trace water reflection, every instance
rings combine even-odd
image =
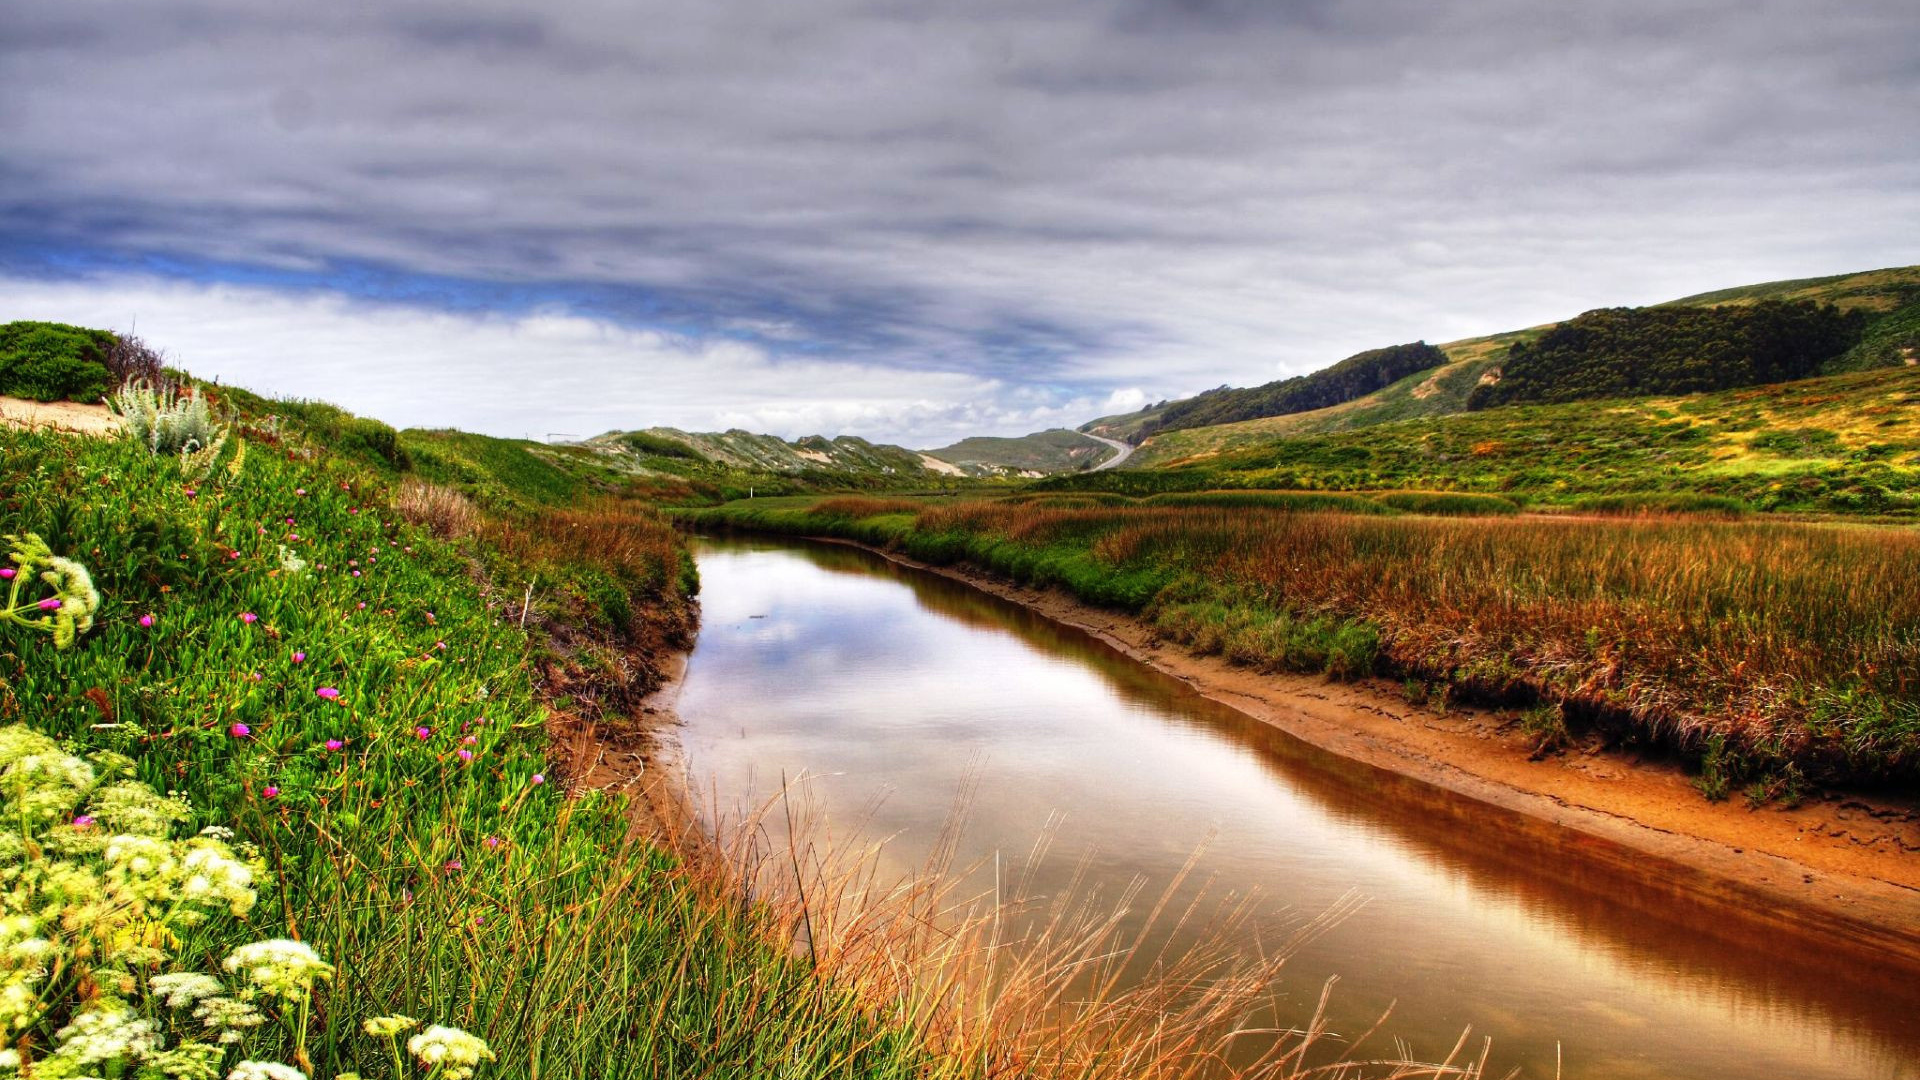
[[[1341,975],[1334,1026],[1359,1031],[1393,1003],[1389,1030],[1426,1055],[1442,1055],[1466,1025],[1496,1040],[1496,1064],[1551,1078],[1559,1042],[1568,1078],[1753,1076],[1913,1078],[1920,1053],[1920,993],[1910,972],[1803,942],[1736,909],[1677,890],[1666,871],[1604,842],[1556,830],[1315,749],[1207,700],[1084,635],[954,582],[895,567],[864,552],[831,546],[717,540],[701,544],[704,624],[680,704],[688,760],[699,782],[746,802],[776,787],[778,776],[812,772],[827,811],[895,840],[902,864],[916,863],[968,782],[978,782],[965,854],[1021,856],[1055,812],[1067,814],[1043,877],[1089,863],[1114,894],[1138,877],[1167,882],[1201,842],[1214,893],[1258,893],[1277,932],[1358,888],[1370,901],[1358,914],[1305,948],[1289,965],[1289,993],[1304,1013],[1329,975]]]

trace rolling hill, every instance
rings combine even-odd
[[[947,447],[926,451],[925,455],[951,464],[974,475],[1001,473],[1030,476],[1079,471],[1092,468],[1111,458],[1114,452],[1104,444],[1078,431],[1057,428],[1017,437],[970,437]]]
[[[1383,389],[1327,408],[1149,435],[1154,420],[1179,403],[1163,403],[1137,413],[1099,418],[1081,429],[1142,443],[1127,465],[1129,469],[1162,467],[1278,440],[1356,430],[1403,421],[1467,412],[1474,389],[1495,379],[1514,344],[1538,342],[1555,323],[1443,344],[1446,364],[1406,376]],[[1821,278],[1764,283],[1681,298],[1660,307],[1750,306],[1767,300],[1806,301],[1833,305],[1844,312],[1861,312],[1867,324],[1858,345],[1823,365],[1822,371],[1835,372],[1902,366],[1920,359],[1920,265]]]

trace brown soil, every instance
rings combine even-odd
[[[105,405],[90,405],[64,401],[44,403],[0,395],[0,425],[24,429],[45,428],[88,435],[110,435],[119,431],[120,421]]]
[[[1525,819],[1595,837],[1594,855],[1682,893],[1722,900],[1751,915],[1852,948],[1920,962],[1920,800],[1828,791],[1793,806],[1707,802],[1675,763],[1578,744],[1561,753],[1538,758],[1511,711],[1454,709],[1444,713],[1407,704],[1396,687],[1377,681],[1341,684],[1319,677],[1259,673],[1161,641],[1152,627],[1138,619],[1092,607],[1062,593],[1024,588],[973,570],[932,567],[880,550],[885,558],[972,585],[1090,634],[1123,654],[1186,682],[1199,693],[1334,753],[1515,812]]]

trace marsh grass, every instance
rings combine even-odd
[[[976,501],[930,509],[885,531],[884,542],[925,562],[971,564],[1030,585],[1063,587],[1084,600],[1142,614],[1173,639],[1258,667],[1348,676],[1375,673],[1437,682],[1454,696],[1526,707],[1542,701],[1564,707],[1568,719],[1619,738],[1652,741],[1716,763],[1733,781],[1785,771],[1829,781],[1884,781],[1920,773],[1920,589],[1920,536],[1903,529],[1660,515],[1607,520],[1357,515],[1218,506],[1077,508]],[[865,539],[862,522],[791,509],[769,518],[737,504],[693,516],[694,522]]]

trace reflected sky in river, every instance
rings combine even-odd
[[[1081,866],[1109,897],[1140,879],[1157,891],[1203,845],[1202,872],[1187,890],[1259,897],[1264,940],[1276,941],[1353,890],[1367,899],[1359,913],[1307,944],[1288,964],[1286,994],[1304,1021],[1328,976],[1341,976],[1333,1007],[1335,1031],[1362,1031],[1391,1006],[1387,1030],[1424,1056],[1443,1056],[1466,1026],[1495,1040],[1494,1068],[1554,1077],[1557,1042],[1568,1080],[1757,1076],[1906,1078],[1920,1076],[1920,997],[1912,973],[1845,959],[1677,888],[1631,854],[1318,751],[1202,698],[1085,636],[969,588],[838,547],[702,541],[703,627],[679,704],[692,782],[730,805],[751,805],[800,775],[834,827],[886,838],[898,869],[917,865],[964,793],[972,790],[961,857],[1018,861],[1057,818],[1052,850],[1037,876],[1056,887]]]

